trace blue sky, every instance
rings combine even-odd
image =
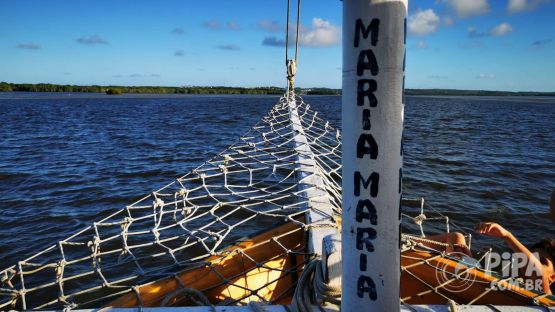
[[[106,1],[53,0],[49,1],[0,0],[0,81],[23,83],[45,82],[67,84],[169,85],[285,86],[283,46],[286,0],[175,0],[153,1],[132,0]],[[555,91],[555,0],[414,0],[409,3],[409,39],[407,45],[407,88],[449,88],[524,91]],[[300,59],[297,85],[304,87],[326,87],[339,88],[341,84],[341,41],[342,3],[338,0],[304,0],[302,10],[302,28]]]

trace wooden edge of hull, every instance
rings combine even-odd
[[[128,293],[108,303],[104,307],[114,307],[159,306],[167,295],[184,286],[203,291],[207,297],[216,301],[221,301],[225,296],[221,294],[225,292],[231,295],[243,291],[239,296],[248,297],[247,290],[250,282],[264,275],[268,275],[272,268],[283,271],[284,264],[291,270],[295,265],[301,269],[304,262],[304,255],[294,254],[294,259],[287,255],[289,250],[304,252],[306,238],[305,231],[300,225],[292,222],[288,222],[225,249],[219,255],[211,256],[202,261],[205,265],[197,268],[184,270],[174,276],[143,285]],[[277,282],[271,283],[276,290],[286,290],[288,285],[277,285]],[[226,289],[226,286],[234,287],[233,291]],[[279,280],[283,278],[279,276],[272,276]],[[265,263],[261,270],[260,263]],[[284,284],[291,284],[291,280]],[[266,291],[271,293],[274,289]]]
[[[555,301],[552,296],[542,296],[537,293],[502,280],[479,269],[466,266],[460,262],[424,251],[416,251],[412,250],[403,252],[401,259],[402,270],[401,279],[401,297],[404,302],[411,304],[447,304],[446,296],[461,304],[469,304],[524,305],[532,305],[539,304],[545,306],[555,306]],[[463,280],[449,282],[449,278],[461,272],[465,274]],[[500,290],[491,290],[490,285],[494,285]],[[448,275],[447,280],[438,275],[444,274]]]
[[[296,274],[300,275],[306,258],[304,252],[306,240],[305,230],[296,223],[288,222],[225,249],[219,255],[208,257],[203,261],[206,265],[192,269],[187,269],[171,277],[146,284],[108,303],[105,307],[114,307],[159,306],[166,295],[184,286],[202,291],[213,303],[237,298],[259,300],[264,296],[269,297],[273,296],[274,302],[281,304],[290,304],[290,297],[277,297],[273,292],[287,293],[296,281],[296,275],[286,280],[279,274],[272,277],[273,281],[260,287],[260,276],[268,276],[273,272],[296,270]],[[401,277],[401,299],[407,304],[447,304],[447,296],[459,304],[527,305],[555,306],[554,296],[543,296],[512,284],[475,268],[468,268],[467,273],[473,282],[462,290],[451,287],[441,287],[442,281],[438,280],[438,272],[445,272],[451,276],[461,270],[461,263],[440,255],[421,250],[411,250],[402,252],[401,261],[402,268]],[[300,252],[291,257],[283,248]],[[499,291],[488,290],[493,283],[503,290]],[[255,284],[255,297],[248,291]],[[245,254],[252,261],[245,261]],[[274,242],[277,236],[280,243]],[[264,262],[264,266],[257,265]],[[260,291],[262,295],[256,293]]]

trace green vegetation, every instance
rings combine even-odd
[[[11,91],[20,92],[74,92],[97,93],[117,94],[126,93],[141,93],[164,94],[277,94],[275,95],[283,94],[284,88],[272,87],[244,88],[216,86],[212,87],[190,86],[192,87],[170,87],[148,86],[100,86],[96,85],[90,86],[65,85],[47,84],[16,84],[0,82],[0,92],[7,92]]]
[[[284,93],[284,88],[274,87],[267,87],[245,88],[235,87],[213,86],[162,87],[156,86],[100,86],[96,85],[90,86],[63,85],[49,84],[16,84],[0,82],[0,92],[8,92],[12,91],[19,92],[74,92],[97,93],[104,93],[112,95],[127,93],[175,94],[256,94],[263,95],[267,94],[280,95]],[[318,89],[306,89],[296,88],[296,92],[300,94],[340,94],[340,90],[320,88]]]
[[[121,95],[122,93],[121,89],[117,88],[110,88],[106,90],[106,94],[111,95]]]
[[[115,94],[132,93],[173,94],[266,94],[280,95],[284,93],[284,88],[274,87],[267,87],[247,88],[218,86],[208,87],[197,86],[177,87],[143,86],[100,86],[96,85],[88,86],[46,84],[17,84],[0,82],[0,92],[83,92]],[[555,96],[555,92],[520,92],[498,91],[472,90],[440,89],[406,89],[406,95],[439,96]],[[319,95],[341,95],[341,89],[319,88],[296,88],[295,90],[298,94]]]
[[[406,89],[405,92],[406,95],[438,96],[555,96],[555,92],[522,92],[500,91],[474,90],[468,90],[446,89]]]
[[[4,82],[0,82],[0,92],[11,92],[12,90],[11,86],[10,85],[10,84]]]
[[[308,89],[306,90],[306,94],[311,95],[341,95],[341,90],[339,89],[319,88],[311,88],[313,89]]]

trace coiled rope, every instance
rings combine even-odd
[[[314,258],[305,267],[296,287],[293,297],[293,307],[295,311],[302,312],[312,312],[314,304],[321,306],[325,301],[336,305],[340,305],[341,289],[329,285],[324,275],[323,267],[324,263],[318,258]]]

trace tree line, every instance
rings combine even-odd
[[[89,86],[67,85],[50,84],[46,83],[34,84],[20,84],[0,82],[0,92],[75,92],[98,93],[105,93],[115,95],[125,93],[141,93],[164,94],[261,94],[259,95],[269,94],[280,95],[284,93],[284,88],[276,87],[264,87],[248,88],[236,87],[214,86],[194,86],[172,87],[148,86],[105,86],[93,85]],[[300,94],[315,94],[336,95],[340,94],[340,90],[334,89],[321,88],[307,89],[297,88],[296,92]]]
[[[267,94],[276,95],[280,95],[284,93],[284,88],[276,87],[264,87],[248,88],[216,86],[194,86],[172,87],[148,86],[105,86],[93,85],[89,86],[67,85],[61,85],[44,83],[36,84],[17,84],[4,82],[0,82],[0,92],[75,92],[104,93],[115,95],[126,93],[180,94],[257,94],[262,95]],[[555,92],[521,92],[477,90],[437,89],[406,89],[404,94],[409,95],[448,96],[555,96]],[[341,95],[341,89],[323,88],[295,88],[296,94],[321,95]]]
[[[508,91],[502,91],[480,90],[469,90],[447,89],[406,89],[405,92],[406,95],[411,95],[446,96],[555,96],[555,92],[545,92],[523,91],[518,92]]]

